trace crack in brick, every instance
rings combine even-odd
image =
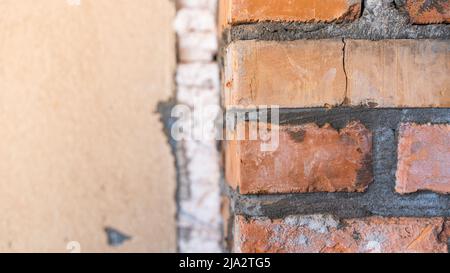
[[[343,54],[343,70],[345,77],[345,92],[344,99],[342,103],[343,106],[349,105],[350,103],[348,96],[348,76],[346,68],[346,43],[345,38],[342,38],[343,46],[343,50],[342,48]]]
[[[419,235],[410,243],[408,245],[406,249],[410,250],[412,248],[410,247],[414,247],[417,243],[419,243],[425,239],[425,236],[430,234],[431,231],[432,233],[433,227],[432,225],[428,225],[422,230],[421,231]]]

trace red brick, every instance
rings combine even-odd
[[[450,193],[450,125],[421,125],[410,123],[400,125],[398,152],[398,161],[396,191],[403,194],[424,190],[428,190],[443,193]]]
[[[343,51],[344,45],[341,40],[310,40],[306,41],[291,41],[287,42],[267,41],[236,41],[227,48],[225,66],[224,102],[227,108],[244,108],[250,105],[278,105],[282,107],[321,107],[326,104],[333,105],[339,105],[344,101],[346,90],[346,79],[343,64]]]
[[[372,133],[360,123],[355,121],[339,131],[327,124],[320,128],[316,124],[272,126],[272,130],[279,129],[279,145],[275,151],[261,152],[261,140],[234,140],[226,142],[226,179],[233,188],[239,188],[240,194],[281,193],[308,192],[363,192],[372,180],[371,154],[372,150]],[[241,123],[239,126],[255,126],[255,124]]]
[[[376,107],[450,107],[450,45],[448,41],[438,40],[386,40],[378,41],[356,40],[347,40],[346,45],[346,56],[345,61],[348,80],[348,88],[347,93],[348,103],[352,105],[368,105]]]
[[[344,103],[353,106],[367,105],[371,107],[450,107],[450,47],[448,41],[438,40],[386,40],[378,41],[356,40],[345,40],[345,58],[344,55],[344,43],[340,40],[301,40],[297,41],[236,41],[229,45],[226,52],[224,76],[224,103],[226,108],[247,108],[253,105],[278,105],[284,108],[338,106]]]
[[[427,252],[444,253],[448,251],[447,242],[440,239],[444,223],[444,218],[391,218],[373,217],[357,219],[337,220],[330,216],[320,215],[312,215],[308,216],[291,216],[283,219],[271,220],[264,218],[257,218],[247,219],[242,216],[238,216],[235,221],[234,251],[248,253],[304,253],[336,253],[365,253],[369,252],[396,253],[400,252],[417,253]]]
[[[411,22],[415,24],[421,24],[444,23],[450,23],[450,1],[446,0],[406,0],[406,9],[410,17]]]
[[[227,0],[228,5],[226,10],[227,14],[228,23],[232,24],[247,23],[263,21],[270,21],[315,22],[336,22],[354,20],[361,15],[361,0],[278,0],[274,1],[260,0]]]

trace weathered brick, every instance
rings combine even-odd
[[[244,108],[250,105],[278,105],[285,108],[302,107],[318,107],[339,105],[343,103],[354,106],[365,105],[372,107],[450,107],[450,45],[448,41],[440,40],[385,40],[381,41],[345,40],[345,59],[344,55],[344,43],[339,40],[302,40],[285,42],[265,41],[238,41],[231,44],[227,50],[225,66],[224,103],[227,108]]]
[[[349,21],[358,18],[361,14],[361,0],[278,0],[274,1],[260,0],[228,0],[227,15],[228,23],[233,24],[246,23],[264,21],[279,21],[306,22],[320,22]]]
[[[440,236],[440,240],[445,242],[446,240],[450,246],[450,218],[446,218],[443,229],[443,231]]]
[[[356,40],[347,40],[346,45],[346,53],[345,64],[348,77],[348,89],[347,96],[351,105],[369,105],[375,107],[450,107],[450,49],[449,41],[429,40],[386,40],[378,41]]]
[[[343,67],[343,43],[339,40],[310,40],[304,41],[279,42],[273,41],[238,41],[231,44],[227,50],[225,69],[225,77],[224,98],[226,107],[245,107],[249,105],[278,105],[282,107],[311,107],[341,104],[345,98],[346,79]]]
[[[410,17],[411,22],[415,24],[421,24],[444,23],[450,23],[450,1],[446,0],[406,0],[406,9]]]
[[[450,193],[450,125],[421,125],[410,123],[400,125],[398,152],[398,163],[397,174],[396,191],[403,194],[424,190],[428,190],[443,193]]]
[[[327,124],[321,128],[315,124],[271,126],[272,130],[279,129],[279,147],[273,151],[261,151],[262,140],[231,140],[226,142],[226,175],[228,183],[234,188],[239,188],[240,194],[281,193],[306,192],[363,192],[372,180],[371,154],[372,150],[372,133],[360,123],[355,121],[338,131]],[[256,124],[241,122],[238,126],[252,127]]]
[[[221,40],[223,31],[229,26],[228,23],[227,19],[228,7],[228,0],[218,0],[218,5],[217,22],[218,32],[219,40],[220,38]]]
[[[272,220],[265,218],[252,218],[248,219],[239,215],[235,220],[234,251],[248,253],[296,252],[317,253],[361,253],[373,252],[394,253],[402,252],[415,253],[429,252],[438,253],[444,253],[448,251],[446,241],[439,238],[443,232],[444,218],[391,218],[373,217],[356,219],[338,220],[326,215],[310,215],[308,216],[292,216],[282,219]]]

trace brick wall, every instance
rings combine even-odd
[[[274,1],[253,0],[220,0],[219,14],[222,78],[222,104],[227,114],[243,113],[244,118],[225,130],[233,137],[241,129],[258,128],[263,125],[278,132],[278,147],[270,151],[261,150],[262,139],[227,139],[223,144],[226,190],[224,217],[229,251],[238,252],[447,252],[450,217],[450,27],[450,2],[445,0],[283,0]],[[251,113],[265,112],[270,116],[273,110],[255,112],[260,105],[275,105],[280,107],[278,120],[272,119],[267,124]]]

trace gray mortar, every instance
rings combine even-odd
[[[236,25],[224,31],[223,37],[226,44],[236,40],[285,40],[337,38],[354,39],[379,40],[384,39],[450,39],[450,24],[422,25],[414,25],[410,23],[409,17],[404,8],[404,0],[364,0],[362,17],[353,22],[335,23],[317,23],[271,22],[263,22],[248,24]]]
[[[176,120],[171,114],[173,108],[176,104],[176,100],[174,98],[170,98],[170,99],[166,101],[162,101],[158,102],[155,113],[159,113],[160,117],[160,121],[163,126],[163,131],[167,139],[168,144],[170,145],[171,151],[174,161],[176,172],[176,180],[177,184],[176,191],[174,198],[176,200],[177,212],[177,219],[179,218],[180,208],[180,201],[189,198],[190,193],[189,184],[187,180],[188,174],[187,175],[186,161],[185,157],[180,155],[183,153],[181,143],[174,140],[171,134],[171,129]],[[178,227],[177,230],[177,243],[180,238],[189,238],[190,234],[190,230],[185,229]],[[179,244],[177,244],[177,248],[179,248]]]
[[[347,218],[363,217],[373,215],[400,217],[430,217],[441,216],[450,217],[450,195],[445,195],[428,192],[421,192],[405,195],[401,195],[395,192],[395,177],[397,161],[397,134],[400,123],[413,122],[420,124],[432,123],[437,124],[450,124],[450,108],[434,109],[381,109],[359,108],[337,108],[330,110],[318,108],[311,109],[280,109],[280,124],[301,124],[313,122],[322,125],[329,122],[336,129],[344,128],[350,121],[359,120],[373,132],[373,155],[372,162],[374,177],[374,181],[365,193],[311,193],[267,195],[241,195],[228,188],[233,210],[236,214],[250,216],[266,216],[272,218],[281,218],[289,215],[322,214],[332,214],[338,217]]]

